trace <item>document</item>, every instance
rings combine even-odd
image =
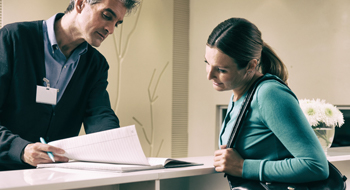
[[[146,157],[143,151],[134,125],[123,127],[94,133],[75,137],[59,140],[48,143],[50,145],[61,148],[65,150],[64,156],[68,157],[70,161],[66,163],[58,163],[38,164],[37,168],[44,168],[51,167],[79,169],[124,172],[153,169],[176,167],[181,167],[199,165],[203,164],[189,162],[168,158],[164,158]]]

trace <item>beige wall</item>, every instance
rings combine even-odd
[[[215,116],[215,107],[219,104],[227,104],[232,92],[216,92],[212,87],[212,83],[207,80],[204,63],[205,44],[208,36],[214,27],[222,21],[231,17],[244,17],[256,24],[262,33],[263,40],[272,46],[287,66],[290,74],[289,85],[299,98],[320,98],[334,104],[350,105],[350,74],[350,61],[349,57],[350,49],[350,0],[344,0],[262,0],[222,0],[218,1],[206,0],[191,0],[190,9],[191,14],[190,19],[190,57],[189,102],[189,156],[212,155],[215,148],[216,137],[215,128],[216,123]]]
[[[69,0],[61,0],[57,1],[53,0],[35,0],[31,1],[25,0],[2,0],[3,8],[3,25],[14,22],[25,21],[37,20],[46,19],[50,18],[52,15],[58,12],[64,12],[68,5]]]

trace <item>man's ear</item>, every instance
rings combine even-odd
[[[78,13],[81,13],[85,5],[85,0],[75,0],[75,8]]]
[[[257,59],[252,59],[252,61],[251,59],[247,65],[247,72],[250,71],[254,71],[256,68],[258,63]]]

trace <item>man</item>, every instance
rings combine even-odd
[[[47,154],[48,150],[53,153],[55,162],[67,162],[68,158],[57,155],[64,153],[64,150],[38,142],[40,137],[50,141],[66,138],[78,135],[83,122],[86,133],[90,133],[119,127],[119,120],[111,108],[108,94],[106,90],[107,84],[108,64],[105,58],[92,46],[99,47],[109,34],[113,33],[115,27],[122,23],[124,16],[139,4],[138,0],[71,0],[65,14],[59,13],[45,21],[22,22],[6,25],[0,31],[0,164],[0,170],[7,170],[33,168],[38,164],[52,162]]]

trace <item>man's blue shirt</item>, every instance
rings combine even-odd
[[[88,45],[87,42],[80,44],[72,53],[68,58],[63,54],[58,46],[54,29],[54,25],[56,20],[63,16],[62,14],[56,14],[47,20],[43,22],[44,49],[45,61],[46,77],[50,82],[50,87],[54,88],[59,89],[57,96],[57,102],[59,101],[63,94],[70,80],[73,75],[76,68],[77,68],[80,57],[82,54],[86,53]]]

